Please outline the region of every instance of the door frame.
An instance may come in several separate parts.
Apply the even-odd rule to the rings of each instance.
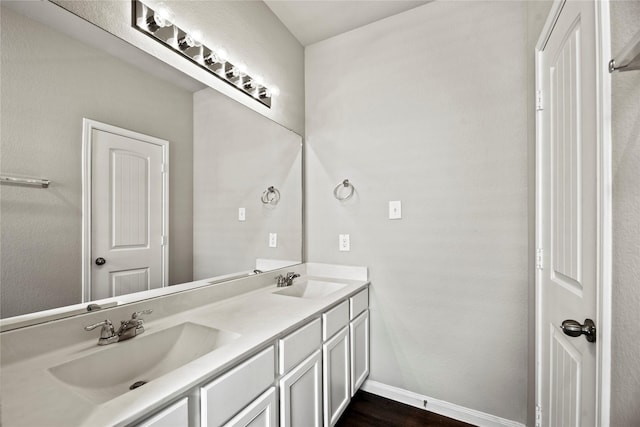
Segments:
[[[93,262],[91,253],[92,243],[91,237],[92,225],[92,130],[98,130],[160,146],[162,150],[162,235],[166,237],[162,245],[162,287],[168,286],[169,221],[169,141],[164,140],[83,117],[82,156],[82,254],[81,258],[82,268],[82,303],[91,302],[91,279]]]
[[[595,10],[596,28],[596,93],[597,111],[596,128],[597,162],[596,166],[597,182],[597,235],[596,320],[597,330],[596,353],[596,419],[599,426],[608,426],[610,418],[611,350],[612,274],[612,166],[611,153],[612,149],[611,126],[611,77],[607,67],[611,56],[610,47],[610,18],[608,1],[592,1]],[[547,402],[542,402],[542,318],[542,276],[536,267],[535,276],[535,345],[536,351],[535,382],[536,426],[541,425],[541,406]],[[543,134],[542,111],[536,111],[536,191],[535,225],[536,255],[542,246],[542,184]],[[542,74],[542,53],[566,1],[568,0],[555,0],[550,11],[535,48],[535,76],[536,94],[541,94],[543,89]]]

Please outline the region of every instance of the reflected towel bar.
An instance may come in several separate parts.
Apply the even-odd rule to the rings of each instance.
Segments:
[[[19,185],[36,186],[44,188],[48,188],[50,184],[50,180],[37,178],[15,177],[3,175],[0,178],[0,183],[12,184]]]
[[[609,72],[619,71],[619,72],[635,70],[640,70],[640,30],[639,30],[616,57],[609,62]]]

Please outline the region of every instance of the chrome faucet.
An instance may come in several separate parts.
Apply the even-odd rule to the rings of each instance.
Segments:
[[[144,319],[139,317],[143,314],[148,314],[152,313],[153,309],[149,309],[133,313],[131,319],[122,321],[120,327],[116,333],[113,323],[108,319],[93,325],[86,326],[84,329],[87,331],[91,331],[99,326],[102,326],[100,337],[98,341],[98,345],[106,345],[130,339],[144,332],[144,326],[143,328]]]
[[[277,287],[285,287],[290,286],[293,284],[293,280],[298,277],[300,277],[300,274],[295,273],[291,272],[287,272],[286,276],[279,275],[275,277],[275,278],[277,282]]]

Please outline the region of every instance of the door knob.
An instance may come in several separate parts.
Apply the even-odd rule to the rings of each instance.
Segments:
[[[106,262],[105,258],[99,257],[95,259],[95,264],[101,266],[99,265],[104,265]]]
[[[584,334],[588,342],[596,342],[596,327],[594,322],[590,319],[585,319],[584,325],[574,320],[564,320],[562,323],[561,328],[564,333],[565,334],[572,337],[577,337]]]

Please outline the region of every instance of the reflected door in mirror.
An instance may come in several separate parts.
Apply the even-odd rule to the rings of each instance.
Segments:
[[[142,291],[163,286],[163,192],[163,147],[155,144],[97,129],[91,131],[92,163],[92,207],[91,220],[92,250],[91,299],[99,299]]]

